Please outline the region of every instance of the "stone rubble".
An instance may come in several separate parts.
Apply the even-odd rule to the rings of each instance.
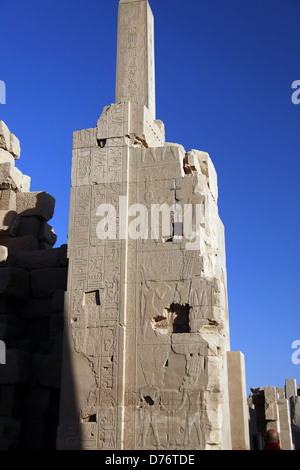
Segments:
[[[0,364],[0,450],[54,450],[56,446],[56,431],[58,422],[63,332],[64,295],[67,285],[68,262],[66,245],[54,248],[57,238],[53,229],[48,223],[54,214],[55,199],[44,191],[30,192],[30,178],[19,171],[15,166],[15,162],[20,156],[20,144],[18,139],[11,133],[4,122],[0,120],[0,339],[5,345],[5,364]]]
[[[277,430],[280,435],[280,445],[283,450],[300,450],[300,388],[296,386],[296,379],[286,379],[285,383],[285,387],[281,388],[270,386],[251,389],[252,394],[248,397],[250,428],[251,450],[259,450],[263,449],[264,443],[264,437],[267,431],[271,429]]]

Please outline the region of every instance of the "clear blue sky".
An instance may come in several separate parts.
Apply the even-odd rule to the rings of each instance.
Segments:
[[[300,107],[291,103],[292,82],[300,79],[300,0],[150,0],[155,19],[157,117],[165,122],[167,141],[182,144],[187,151],[193,148],[209,152],[217,171],[219,184],[219,212],[226,229],[226,240],[231,349],[245,353],[247,388],[271,385],[282,387],[286,378],[295,378],[300,384],[300,366],[292,363],[292,341],[300,339],[299,295],[300,291],[300,256],[299,252],[300,200]],[[22,172],[31,176],[31,191],[44,190],[56,197],[56,212],[51,222],[58,236],[57,246],[67,241],[72,141],[72,131],[95,126],[104,106],[114,103],[118,0],[0,0],[1,30],[1,56],[0,77],[7,85],[6,105],[0,105],[0,116],[21,141],[22,153],[17,165]]]

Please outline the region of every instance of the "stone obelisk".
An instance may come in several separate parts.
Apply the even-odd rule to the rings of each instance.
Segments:
[[[65,337],[58,447],[62,449],[153,449],[227,449],[231,447],[226,355],[229,350],[229,337],[224,230],[217,208],[218,193],[216,172],[208,154],[197,150],[186,152],[182,146],[165,142],[164,124],[155,118],[154,50],[153,16],[147,0],[119,0],[116,103],[105,107],[95,127],[74,132],[68,249],[69,265],[68,289],[66,295]]]
[[[143,0],[121,0],[119,6],[118,33],[117,58],[116,93],[116,102],[121,101],[128,101],[137,102],[146,106],[149,110],[153,119],[155,119],[155,74],[154,51],[154,18],[149,4]]]

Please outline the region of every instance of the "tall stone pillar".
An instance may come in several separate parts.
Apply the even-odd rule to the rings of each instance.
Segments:
[[[72,179],[68,248],[69,268],[66,316],[66,334],[58,447],[90,449],[231,449],[226,353],[229,349],[229,326],[228,319],[224,228],[218,214],[218,193],[216,172],[208,154],[197,150],[186,151],[181,145],[166,143],[163,123],[155,119],[153,32],[153,17],[147,0],[120,0],[119,9],[116,103],[105,107],[95,127],[75,132],[73,140]]]
[[[229,392],[230,412],[232,447],[233,450],[250,450],[249,419],[249,411],[247,401],[247,393],[245,377],[245,363],[243,354],[238,351],[228,351],[227,355],[228,371]]]
[[[151,9],[147,1],[143,0],[120,0],[118,18],[117,68],[116,83],[116,102],[123,101],[130,101],[139,103],[147,107],[151,113],[152,119],[155,119],[155,75],[154,52],[154,21]]]

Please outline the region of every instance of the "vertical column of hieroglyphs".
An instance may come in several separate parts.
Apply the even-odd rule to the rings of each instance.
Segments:
[[[183,173],[185,154],[183,147],[176,145],[167,145],[160,148],[134,149],[130,162],[130,181],[129,206],[139,203],[147,220],[147,231],[142,230],[135,240],[128,240],[127,340],[126,344],[125,449],[202,449],[223,447],[220,429],[222,421],[222,402],[226,385],[222,383],[224,346],[223,338],[226,334],[225,305],[220,303],[220,282],[214,277],[208,277],[204,270],[203,256],[208,255],[201,248],[200,240],[189,250],[187,244],[189,240],[184,235],[180,237],[180,223],[177,218],[180,207],[183,212],[185,204],[193,207],[202,206],[207,209],[209,187],[207,178],[202,172],[191,174]],[[163,210],[163,206],[170,209],[169,228],[163,225],[161,212],[157,226],[152,225],[158,219],[150,216],[155,208]],[[202,230],[210,233],[210,225]]]
[[[112,134],[112,139],[97,139],[97,128],[74,132],[73,149],[69,236],[68,242],[69,270],[67,327],[70,332],[69,338],[70,348],[73,352],[71,373],[76,385],[76,397],[78,405],[78,423],[61,422],[60,434],[63,438],[60,444],[60,448],[79,447],[86,449],[117,449],[122,447],[122,399],[124,335],[123,330],[125,312],[124,299],[125,258],[126,244],[117,234],[118,229],[118,212],[119,196],[127,194],[127,173],[128,147],[122,137],[124,120],[123,107],[116,106],[101,122],[102,132]],[[99,227],[100,216],[107,216],[106,222],[107,227]],[[105,206],[113,208],[116,212],[106,213]],[[77,439],[67,438],[77,432]],[[68,393],[67,387],[62,387],[63,393]]]
[[[154,120],[155,118],[155,81],[154,76],[155,72],[154,57],[154,22],[152,12],[147,0],[121,0],[119,6],[118,35],[117,58],[116,97],[116,102],[121,101],[130,101],[145,105],[150,111]]]

